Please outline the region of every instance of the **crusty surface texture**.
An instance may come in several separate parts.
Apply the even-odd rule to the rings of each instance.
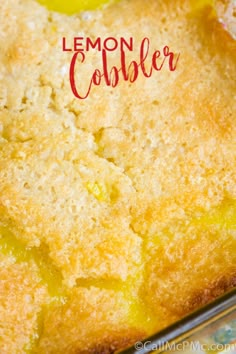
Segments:
[[[0,252],[0,343],[1,353],[6,354],[11,353],[24,352],[22,349],[27,347],[30,338],[31,341],[38,330],[38,319],[41,313],[42,305],[49,301],[47,290],[45,285],[40,284],[40,278],[37,267],[33,262],[27,262],[16,263],[14,259],[10,256],[2,255]]]
[[[33,0],[9,0],[0,2],[0,314],[0,352],[4,354],[21,353],[36,353],[45,354],[112,353],[163,328],[236,285],[236,126],[235,122],[236,100],[236,45],[232,35],[236,17],[231,17],[229,24],[230,33],[211,7],[185,0],[163,1],[124,0],[97,11],[70,16],[50,12]],[[127,60],[138,60],[141,40],[147,36],[150,40],[150,53],[167,45],[176,53],[180,53],[177,69],[171,72],[164,68],[147,79],[140,74],[136,83],[120,82],[116,89],[103,85],[93,88],[86,100],[77,100],[71,92],[68,71],[72,54],[61,51],[62,37],[66,37],[69,45],[76,36],[104,39],[108,36],[134,38],[134,51],[127,54]],[[79,68],[79,89],[85,92],[92,69],[101,67],[101,55],[91,50],[86,55],[86,63]],[[120,66],[118,53],[111,53],[110,63]],[[216,10],[222,13],[229,7],[222,0]],[[228,15],[221,15],[225,22]]]

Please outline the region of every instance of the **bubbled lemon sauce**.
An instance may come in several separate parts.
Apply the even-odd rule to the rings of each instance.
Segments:
[[[45,6],[50,10],[56,11],[62,13],[68,14],[69,15],[77,13],[81,11],[91,10],[95,10],[102,7],[105,4],[115,0],[75,0],[71,1],[57,0],[38,0],[38,2]]]
[[[50,296],[52,300],[63,301],[61,297],[62,297],[63,293],[62,278],[60,271],[53,265],[46,251],[46,247],[41,247],[40,249],[34,248],[36,247],[30,249],[25,247],[23,243],[20,241],[6,228],[0,227],[0,251],[2,254],[10,256],[14,258],[16,262],[27,262],[34,261],[38,267],[42,284],[47,285],[48,291]]]
[[[104,4],[114,2],[119,0],[72,0],[68,1],[60,0],[38,0],[38,2],[45,6],[50,10],[56,11],[62,13],[71,15],[77,13],[81,11],[91,10],[95,10],[102,7]],[[193,10],[193,11],[197,11],[207,6],[215,7],[214,6],[214,0],[191,0],[191,6]]]
[[[61,307],[67,300],[68,290],[63,284],[62,274],[52,262],[48,254],[47,246],[42,246],[40,249],[34,248],[29,249],[20,241],[6,228],[1,227],[0,230],[0,253],[12,256],[16,262],[28,262],[33,261],[37,264],[42,284],[46,285],[51,299],[50,304],[45,304],[38,318],[38,332],[33,334],[29,342],[25,347],[26,353],[32,353],[40,337],[44,315],[48,307],[56,303],[61,303]],[[139,274],[124,281],[115,280],[85,279],[77,279],[77,286],[88,288],[92,286],[99,288],[122,292],[129,305],[129,317],[128,319],[130,326],[137,326],[142,325],[150,335],[154,331],[159,319],[150,312],[148,305],[139,295],[139,290],[145,282],[145,267],[141,265]],[[219,231],[224,230],[235,230],[236,224],[236,201],[226,200],[221,205],[208,212],[200,213],[196,216],[190,217],[190,222],[195,225],[199,225],[204,229],[214,225]],[[39,0],[37,1],[51,10],[70,15],[82,11],[95,10],[100,8],[107,3],[113,2],[119,0],[75,0],[71,1],[57,0]],[[104,185],[95,182],[86,184],[87,190],[99,201],[104,202],[113,198],[113,194],[104,187]],[[207,6],[214,8],[214,0],[201,0],[197,1],[191,0],[192,12],[196,12]],[[145,264],[145,247],[143,250],[143,259]],[[169,237],[168,230],[166,236]]]
[[[48,250],[46,246],[43,246],[39,248],[29,248],[25,247],[24,243],[19,240],[5,227],[0,227],[0,253],[12,257],[16,263],[27,262],[35,262],[39,270],[39,275],[42,285],[46,285],[50,298],[50,302],[42,306],[42,310],[38,316],[37,330],[32,335],[29,341],[25,346],[24,349],[27,354],[32,354],[40,338],[42,332],[44,317],[44,313],[52,306],[60,304],[63,306],[67,301],[70,291],[67,287],[63,285],[63,279],[61,273],[53,263],[48,254]],[[142,298],[140,300],[139,293],[139,289],[144,280],[142,270],[140,267],[140,273],[133,277],[130,277],[125,281],[109,279],[108,280],[98,279],[77,279],[76,286],[85,288],[96,287],[102,289],[112,290],[117,292],[121,292],[129,305],[129,311],[127,321],[131,327],[141,327],[146,328],[147,333],[152,333],[155,327],[156,319],[149,317],[147,306]]]
[[[46,246],[39,248],[34,247],[30,249],[25,247],[23,243],[16,238],[7,228],[0,227],[0,252],[14,258],[16,262],[29,262],[33,261],[37,264],[42,284],[46,285],[51,299],[50,303],[44,305],[38,319],[38,333],[34,333],[30,341],[25,348],[27,353],[31,353],[40,336],[44,314],[48,307],[52,306],[56,303],[62,306],[66,303],[69,289],[64,286],[61,273],[53,263],[48,254],[48,250]],[[158,322],[158,318],[151,313],[145,300],[140,297],[140,290],[145,282],[145,242],[144,240],[143,255],[143,262],[137,275],[133,277],[129,277],[126,281],[93,279],[78,279],[76,286],[88,288],[93,287],[121,292],[129,305],[129,315],[127,320],[131,326],[138,327],[142,326],[150,334],[154,332]],[[221,230],[236,230],[236,201],[232,200],[225,200],[222,204],[208,212],[198,214],[190,219],[190,223],[200,225],[203,230],[214,225],[220,234]],[[166,236],[169,237],[167,232]]]

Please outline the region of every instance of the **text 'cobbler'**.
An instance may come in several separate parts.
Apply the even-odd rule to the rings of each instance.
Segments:
[[[106,85],[115,88],[121,80],[131,83],[134,83],[138,78],[140,74],[147,78],[151,77],[155,71],[168,70],[172,72],[176,70],[180,55],[181,54],[172,52],[167,44],[160,49],[155,49],[151,54],[151,45],[149,37],[144,37],[135,51],[133,36],[127,39],[122,37],[118,38],[112,37],[108,37],[104,39],[100,37],[93,39],[86,37],[74,37],[70,44],[64,36],[62,39],[62,50],[68,53],[72,53],[69,72],[69,77],[71,89],[75,97],[79,99],[86,99],[94,86]],[[81,93],[80,84],[82,79],[80,73],[86,70],[88,73],[88,80],[85,91]],[[93,60],[97,54],[100,56],[100,67],[93,67],[92,62],[97,60]],[[127,59],[131,52],[136,53],[137,59]],[[109,64],[109,60],[113,62],[118,59],[118,64],[115,65]],[[92,52],[92,56],[87,53]]]

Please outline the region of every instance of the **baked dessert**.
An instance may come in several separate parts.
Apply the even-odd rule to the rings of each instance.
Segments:
[[[176,0],[157,1],[123,0],[89,13],[81,12],[72,16],[52,12],[33,0],[9,0],[0,2],[0,291],[0,354],[27,353],[53,354],[68,353],[112,353],[165,327],[235,285],[236,281],[236,243],[235,236],[236,190],[235,182],[236,144],[235,108],[236,46],[233,35],[226,30],[210,3]],[[140,75],[133,84],[121,80],[115,89],[104,84],[92,88],[89,96],[81,101],[72,94],[69,78],[71,54],[61,51],[61,40],[64,36],[69,41],[76,36],[95,38],[117,37],[134,38],[134,43],[140,43],[144,37],[149,38],[153,51],[168,45],[174,53],[180,53],[177,69],[171,72],[165,68],[147,78]],[[85,91],[92,68],[88,65],[80,70],[80,89]],[[94,51],[87,51],[85,60],[94,68],[101,66],[101,57]],[[126,54],[130,61],[139,57],[139,46],[135,45],[133,51]],[[119,57],[115,51],[110,57],[111,63],[119,65]],[[221,2],[217,8],[225,13],[226,3]],[[230,28],[235,19],[232,14]]]

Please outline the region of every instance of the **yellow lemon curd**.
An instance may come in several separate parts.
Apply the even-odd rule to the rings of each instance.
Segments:
[[[101,7],[103,5],[112,1],[113,0],[75,0],[71,1],[57,0],[38,0],[41,4],[45,5],[48,9],[59,12],[67,14],[71,14],[76,13],[80,11],[90,10],[94,10]]]

